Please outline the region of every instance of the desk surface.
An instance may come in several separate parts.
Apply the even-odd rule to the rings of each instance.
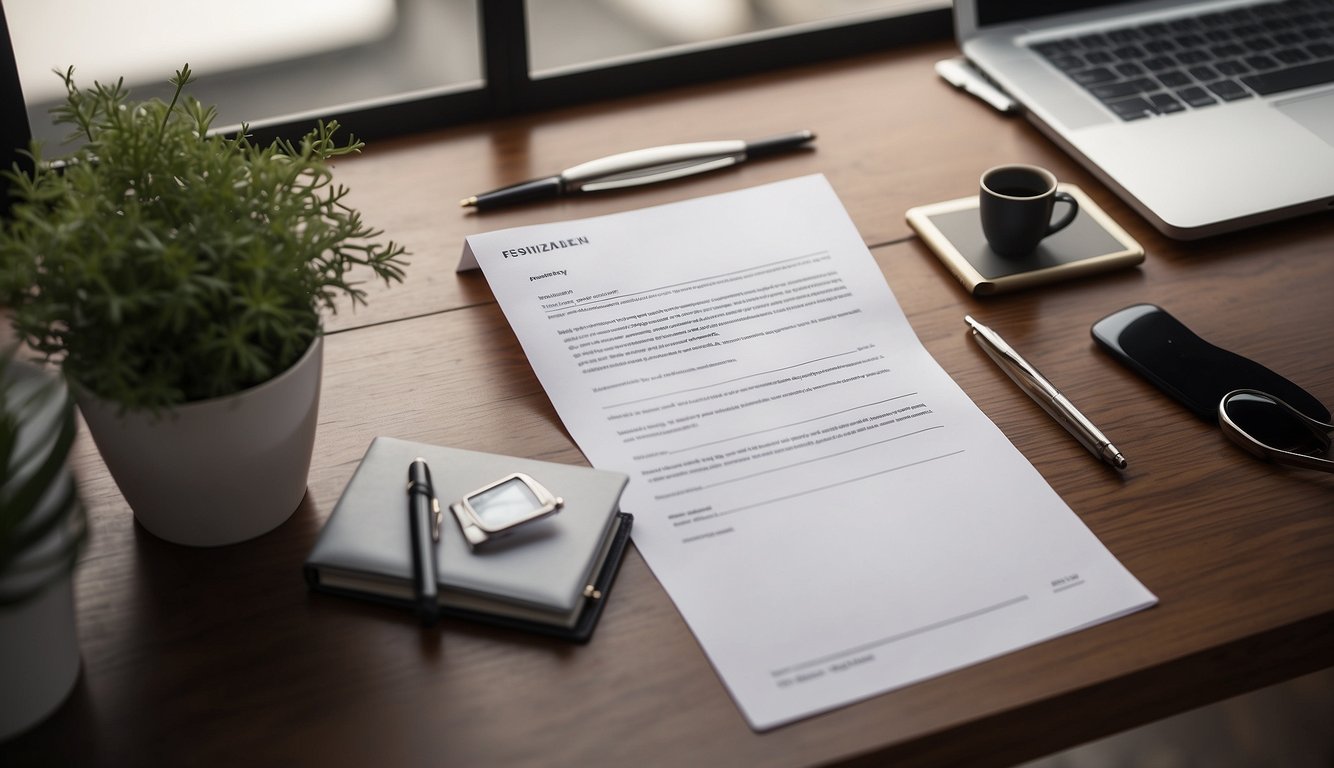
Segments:
[[[1167,306],[1202,336],[1269,365],[1333,405],[1334,231],[1328,214],[1190,245],[1167,241],[1023,121],[995,114],[937,81],[931,64],[952,52],[944,43],[378,144],[336,170],[367,219],[414,252],[406,285],[372,289],[370,306],[329,318],[321,415],[308,494],[289,522],[259,540],[202,551],[164,543],[139,528],[85,434],[74,460],[95,533],[75,579],[84,670],[72,696],[51,719],[0,748],[0,763],[133,764],[152,756],[165,763],[368,764],[805,764],[852,761],[955,765],[1015,762],[1334,663],[1334,476],[1283,470],[1256,462],[1095,348],[1087,329],[1095,319],[1134,302]],[[827,174],[926,347],[1120,560],[1162,601],[1155,608],[763,734],[751,733],[675,609],[636,551],[629,554],[592,644],[583,647],[455,622],[422,632],[409,614],[308,593],[300,565],[369,440],[379,435],[583,464],[480,275],[453,274],[464,235],[503,227],[599,214],[740,188],[814,172]],[[969,195],[982,168],[1013,161],[1038,163],[1082,187],[1145,246],[1149,258],[1137,269],[1002,297],[974,300],[910,232],[903,215],[910,206]],[[676,141],[762,136],[799,128],[818,132],[817,150],[749,163],[736,170],[636,191],[476,215],[455,208],[458,198],[614,151]],[[1114,439],[1132,462],[1124,477],[1102,467],[1002,375],[964,331],[966,311],[998,329]]]

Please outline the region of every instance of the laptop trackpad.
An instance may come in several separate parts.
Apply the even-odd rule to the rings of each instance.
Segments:
[[[1327,91],[1322,93],[1275,103],[1275,106],[1282,112],[1293,119],[1329,144],[1334,146],[1334,91]]]

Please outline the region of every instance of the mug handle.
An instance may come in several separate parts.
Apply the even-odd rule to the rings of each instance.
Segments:
[[[1065,202],[1070,206],[1069,209],[1063,217],[1049,226],[1045,236],[1049,236],[1065,228],[1071,224],[1075,218],[1078,212],[1078,203],[1073,196],[1063,191],[1057,191],[1054,196],[1054,202]]]

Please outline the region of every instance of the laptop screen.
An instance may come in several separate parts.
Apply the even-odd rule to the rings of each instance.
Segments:
[[[982,27],[1060,13],[1083,10],[1119,4],[1126,0],[976,0],[978,26]]]

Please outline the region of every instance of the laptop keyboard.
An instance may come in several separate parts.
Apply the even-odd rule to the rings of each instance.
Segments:
[[[1288,0],[1284,2],[1266,3],[1035,43],[1029,46],[1126,121],[1165,115],[1327,83],[1334,83],[1334,0]]]

